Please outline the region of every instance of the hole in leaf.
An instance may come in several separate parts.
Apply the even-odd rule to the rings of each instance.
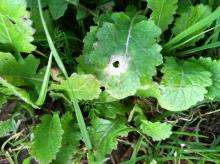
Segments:
[[[103,86],[100,87],[101,91],[105,91],[105,87]]]
[[[119,67],[119,61],[115,61],[113,64],[114,67],[117,68]]]

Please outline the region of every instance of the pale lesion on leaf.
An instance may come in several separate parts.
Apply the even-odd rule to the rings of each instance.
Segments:
[[[109,75],[116,76],[120,76],[122,74],[126,73],[129,67],[129,63],[131,59],[128,55],[120,54],[115,54],[113,55],[112,55],[107,66],[104,70],[105,73]]]

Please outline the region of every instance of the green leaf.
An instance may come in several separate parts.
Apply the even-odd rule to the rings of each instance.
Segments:
[[[172,126],[170,124],[157,122],[152,122],[145,120],[143,120],[140,129],[141,127],[142,132],[151,137],[154,141],[158,141],[163,140],[169,138],[172,133]]]
[[[205,95],[207,91],[206,87],[209,87],[212,83],[211,77],[211,73],[207,71],[204,67],[200,65],[190,61],[181,62],[177,62],[176,63],[175,58],[167,58],[166,63],[163,69],[164,76],[163,76],[160,88],[161,88],[161,95],[159,98],[159,104],[164,108],[171,111],[180,111],[185,110],[189,108],[199,102],[203,100]]]
[[[186,29],[192,26],[204,18],[211,14],[211,8],[202,4],[195,6],[192,6],[189,11],[188,9],[186,12],[181,13],[179,18],[176,19],[174,28],[172,30],[175,36],[179,34]],[[187,40],[194,36],[198,35],[211,25],[210,22],[209,24],[201,29],[198,30],[193,33],[189,36],[183,39],[186,40]],[[199,40],[204,37],[204,34],[192,40],[186,44],[187,46],[192,45],[193,45]]]
[[[64,130],[64,133],[62,137],[62,145],[55,161],[53,162],[56,164],[67,164],[71,163],[71,159],[75,151],[76,152],[78,150],[79,142],[81,138],[81,135],[77,124],[73,122],[72,114],[68,112],[61,118],[62,129]]]
[[[192,2],[189,0],[178,0],[178,6],[177,13],[182,13],[188,11],[192,5]]]
[[[36,58],[32,55],[28,55],[23,61],[17,62],[15,58],[10,53],[6,53],[0,52],[0,75],[7,80],[7,81],[16,86],[28,86],[35,87],[36,91],[37,90],[40,88],[43,81],[43,75],[39,74],[37,74],[37,70],[40,63],[40,60]]]
[[[158,26],[164,31],[168,29],[168,24],[169,26],[172,22],[174,18],[174,14],[176,13],[177,8],[177,4],[178,0],[147,0],[148,4],[148,7],[153,11],[150,17],[151,17],[152,20],[154,20],[156,25]]]
[[[65,11],[67,10],[68,4],[67,0],[48,0],[47,3],[49,7],[49,9],[52,15],[55,20],[59,18],[64,15]]]
[[[40,108],[34,104],[31,99],[29,94],[24,90],[16,87],[12,85],[6,80],[1,77],[0,78],[0,84],[5,87],[9,89],[10,93],[8,94],[13,95],[14,95],[18,97],[24,101],[26,103],[30,105],[34,108]]]
[[[47,164],[51,162],[52,160],[56,159],[56,155],[58,152],[61,146],[62,137],[63,131],[61,125],[60,119],[58,114],[54,114],[53,116],[49,116],[49,115],[44,116],[43,115],[42,122],[34,131],[34,138],[33,143],[31,146],[31,154],[42,164]]]
[[[146,18],[142,16],[136,14],[130,17],[124,13],[120,12],[121,13],[113,13],[111,17],[113,23],[109,22],[104,22],[102,27],[99,28],[96,34],[96,40],[98,41],[92,43],[93,40],[95,40],[94,36],[95,32],[93,28],[90,34],[92,35],[88,34],[89,40],[87,37],[84,41],[86,51],[84,60],[85,64],[92,65],[96,75],[102,82],[105,88],[107,93],[108,93],[115,98],[120,99],[130,96],[135,94],[138,89],[141,85],[141,79],[147,79],[152,80],[152,76],[156,74],[156,67],[162,63],[162,57],[160,53],[161,47],[156,43],[156,39],[161,33],[160,29],[150,20],[146,21]]]
[[[127,111],[128,113],[128,109],[119,102],[117,100],[116,102],[106,103],[97,103],[95,106],[96,111],[102,116],[108,117],[109,118],[114,119],[118,116],[116,115],[120,115],[124,116]]]
[[[31,16],[33,17],[31,17],[33,21],[33,26],[36,30],[36,34],[35,32],[34,36],[36,42],[41,41],[46,41],[46,38],[43,27],[41,23],[38,23],[41,21],[40,18],[39,12],[37,6],[37,0],[36,2],[35,0],[36,4],[31,10]],[[53,20],[51,15],[49,11],[50,10],[44,10],[43,13],[48,29],[51,34],[55,33],[54,32]]]
[[[191,61],[193,61],[203,66],[210,72],[211,72],[212,76],[211,79],[212,77],[212,85],[207,88],[208,92],[206,95],[206,98],[207,96],[210,100],[219,99],[220,99],[220,76],[219,72],[220,68],[220,60],[213,60],[210,58],[199,58],[199,60],[194,59]]]
[[[8,97],[0,93],[0,112],[2,107],[5,103],[7,103],[7,99]],[[1,88],[0,87],[0,89],[1,89]]]
[[[92,120],[92,127],[90,127],[89,131],[91,138],[91,139],[95,153],[95,156],[98,161],[103,161],[105,158],[106,154],[110,153],[112,150],[117,148],[117,138],[120,136],[126,136],[128,132],[127,128],[125,124],[125,120],[120,118],[112,120],[107,120],[99,118],[96,118]]]
[[[0,121],[0,137],[1,137],[12,131],[15,131],[17,128],[16,122],[12,119],[11,119],[4,121]]]
[[[57,64],[64,75],[64,76],[67,81],[68,86],[72,92],[70,92],[71,108],[75,112],[77,119],[78,124],[84,141],[86,146],[89,150],[92,149],[89,134],[88,136],[88,131],[87,131],[85,123],[82,115],[77,98],[75,97],[75,93],[71,90],[73,90],[71,85],[70,84],[70,80],[69,80],[67,72],[65,67],[54,45],[51,37],[48,30],[46,23],[44,19],[41,5],[41,1],[40,0],[36,0],[38,1],[38,6],[41,19],[42,24],[44,28],[45,33],[47,38],[48,43],[53,56]]]
[[[136,94],[137,96],[146,97],[144,98],[149,97],[153,97],[158,98],[160,95],[160,91],[158,83],[154,82],[148,83],[147,81],[144,85],[143,83],[141,87],[137,92]]]
[[[75,74],[75,73],[71,75],[69,79],[71,85],[76,97],[80,100],[92,100],[98,98],[101,91],[100,86],[101,86],[99,81],[92,75],[87,74],[81,75]],[[70,89],[68,85],[66,80],[59,84],[52,84],[50,88],[52,89],[50,90],[61,90],[66,91],[69,96]]]
[[[34,46],[30,43],[34,40],[33,38],[34,30],[31,26],[32,23],[30,19],[30,14],[26,9],[26,1],[24,0],[0,0],[0,43],[4,44],[8,44],[14,47],[16,51],[29,53],[30,52],[34,50],[35,50],[35,46]]]

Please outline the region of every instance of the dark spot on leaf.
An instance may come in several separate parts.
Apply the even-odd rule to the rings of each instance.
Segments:
[[[8,18],[8,19],[12,24],[16,24],[13,20]]]
[[[117,68],[119,67],[119,61],[115,61],[113,64],[114,67]]]
[[[105,87],[103,86],[100,87],[101,91],[105,91]]]

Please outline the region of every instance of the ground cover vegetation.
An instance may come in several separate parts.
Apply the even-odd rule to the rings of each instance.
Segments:
[[[21,164],[37,163],[44,164],[66,164],[75,163],[104,164],[127,164],[144,163],[148,164],[165,163],[220,163],[220,61],[219,49],[220,15],[220,0],[70,0],[0,0],[0,147],[0,163]]]

